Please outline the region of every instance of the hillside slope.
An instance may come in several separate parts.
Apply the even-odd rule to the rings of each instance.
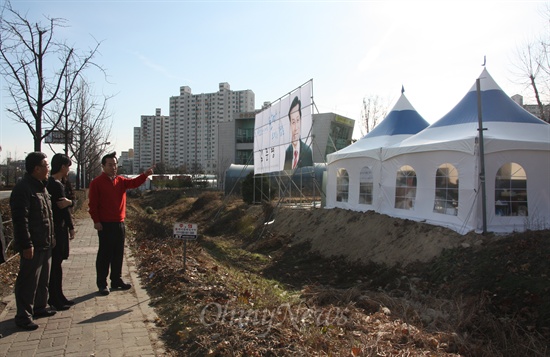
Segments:
[[[471,234],[462,236],[443,228],[371,213],[360,213],[342,210],[276,208],[273,222],[264,225],[274,207],[249,206],[238,200],[224,200],[222,196],[212,193],[193,198],[182,192],[167,191],[150,193],[131,201],[129,207],[129,225],[134,233],[133,249],[140,262],[140,272],[166,327],[166,338],[178,355],[318,355],[353,356],[380,353],[390,355],[478,356],[547,355],[550,338],[550,308],[546,298],[549,288],[550,248],[549,231],[529,232],[502,237]],[[247,313],[276,310],[285,305],[307,307],[306,312],[346,311],[346,324],[311,323],[296,326],[295,321],[278,321],[277,328],[267,333]],[[186,269],[182,270],[182,244],[170,238],[173,222],[199,223],[200,239],[189,243]],[[231,316],[221,313],[222,321],[206,326],[202,320],[205,304],[234,307]]]

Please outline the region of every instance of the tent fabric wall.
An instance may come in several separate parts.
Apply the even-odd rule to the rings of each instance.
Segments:
[[[368,164],[379,169],[374,179],[375,201],[370,209],[391,216],[425,222],[450,228],[462,234],[473,230],[481,231],[483,227],[479,153],[477,92],[475,83],[464,98],[444,117],[422,130],[401,140],[388,141],[386,145],[374,150],[366,143],[361,144],[367,148],[363,157],[359,149],[333,153],[328,167],[327,208],[338,207],[362,211],[366,208],[359,207],[352,196],[356,191],[355,165]],[[507,232],[550,228],[550,125],[527,112],[507,96],[484,68],[480,76],[485,160],[485,173],[487,230],[494,232]],[[502,166],[510,163],[519,164],[527,176],[527,216],[498,215],[495,183],[497,172]],[[458,171],[458,205],[447,213],[434,212],[436,189],[436,173],[441,164],[450,164]],[[405,165],[411,166],[416,174],[416,195],[413,209],[395,208],[397,172]],[[333,177],[340,167],[350,172],[350,195],[347,204],[334,202],[331,190],[335,190]],[[374,145],[380,144],[373,140]]]
[[[360,184],[359,180],[361,170],[366,167],[370,168],[373,174],[373,182],[380,182],[381,168],[380,161],[369,157],[355,158],[339,161],[327,166],[326,208],[332,208],[336,207],[346,209],[350,209],[358,211],[378,210],[377,204],[383,201],[375,199],[380,193],[380,188],[376,185],[373,186],[373,204],[359,204],[359,198]],[[344,201],[340,201],[336,196],[336,183],[337,173],[339,169],[345,169],[349,176],[348,200]]]
[[[383,163],[383,173],[381,183],[384,195],[384,199],[379,212],[391,216],[425,222],[450,228],[462,234],[472,230],[475,225],[472,214],[475,210],[473,203],[479,191],[475,177],[478,171],[477,161],[471,156],[466,156],[458,152],[448,151],[417,153],[398,156]],[[457,215],[444,214],[434,212],[435,192],[435,175],[439,165],[450,162],[458,170],[459,178],[459,183]],[[414,169],[417,176],[417,182],[414,208],[410,210],[395,208],[396,174],[402,165],[409,165]]]
[[[378,199],[381,195],[380,185],[373,185],[373,205],[359,204],[359,173],[365,167],[371,168],[373,175],[373,181],[377,183],[381,182],[381,162],[382,148],[398,143],[425,128],[429,125],[427,121],[419,115],[403,93],[392,109],[379,125],[355,143],[337,152],[327,155],[326,208],[332,208],[336,207],[361,211],[378,210],[382,200]],[[339,169],[347,169],[350,178],[349,187],[349,197],[347,201],[339,201],[336,195],[337,173]]]
[[[505,232],[546,229],[550,228],[550,147],[547,151],[539,150],[527,150],[521,151],[515,150],[492,153],[486,156],[487,198],[487,222],[489,231],[498,232]],[[512,161],[522,166],[525,171],[527,178],[527,199],[529,212],[527,216],[499,216],[495,215],[495,177],[498,170],[502,165]],[[479,222],[477,229],[481,228]]]

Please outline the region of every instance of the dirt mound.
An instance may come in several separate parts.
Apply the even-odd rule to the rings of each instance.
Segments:
[[[325,256],[342,256],[351,262],[367,263],[371,262],[393,266],[397,264],[405,266],[416,261],[427,262],[440,254],[443,250],[457,247],[482,244],[484,240],[481,235],[473,233],[463,236],[451,230],[445,228],[414,221],[394,218],[370,211],[365,213],[338,209],[306,209],[283,207],[277,209],[273,223],[268,226],[266,230],[282,234],[291,235],[297,243],[307,241],[311,243],[311,249]]]

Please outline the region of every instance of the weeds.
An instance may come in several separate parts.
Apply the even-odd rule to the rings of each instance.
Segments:
[[[502,241],[502,252],[510,252],[511,263],[502,268],[514,276],[509,286],[502,284],[508,277],[494,271],[495,260],[502,257],[471,249],[446,251],[438,260],[421,267],[389,267],[373,264],[364,265],[350,264],[339,258],[328,259],[311,253],[307,244],[295,245],[290,237],[270,233],[257,240],[250,239],[250,231],[262,224],[270,207],[264,207],[263,215],[250,214],[245,205],[237,201],[225,206],[217,195],[210,193],[177,209],[201,224],[206,235],[188,247],[189,265],[185,272],[181,268],[181,242],[166,238],[172,226],[160,222],[159,217],[168,223],[175,207],[157,208],[157,215],[136,215],[130,220],[135,237],[133,248],[140,261],[140,273],[151,294],[165,330],[164,336],[175,354],[186,356],[284,356],[292,355],[333,356],[543,356],[548,354],[548,338],[526,323],[526,312],[510,309],[508,314],[502,314],[503,300],[494,288],[511,289],[522,280],[544,291],[543,280],[528,280],[545,263],[543,252],[541,256],[525,253],[530,265],[524,265],[522,254],[529,249],[539,249],[540,240]],[[160,207],[164,205],[146,201],[150,207]],[[218,220],[212,222],[213,212],[219,211]]]

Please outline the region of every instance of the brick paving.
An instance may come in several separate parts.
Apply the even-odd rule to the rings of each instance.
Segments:
[[[68,310],[58,312],[53,317],[35,319],[40,328],[34,331],[26,331],[15,326],[14,319],[16,308],[13,294],[7,298],[7,305],[0,317],[0,356],[38,356],[42,357],[53,356],[114,356],[161,356],[165,354],[162,342],[158,338],[154,322],[157,316],[149,305],[149,297],[141,287],[135,271],[135,263],[127,248],[123,268],[123,279],[133,285],[132,289],[125,291],[113,291],[107,297],[97,294],[95,262],[98,245],[98,238],[91,219],[77,219],[76,224],[76,237],[71,243],[69,259],[63,262],[64,282],[64,292],[67,297],[77,303]]]

